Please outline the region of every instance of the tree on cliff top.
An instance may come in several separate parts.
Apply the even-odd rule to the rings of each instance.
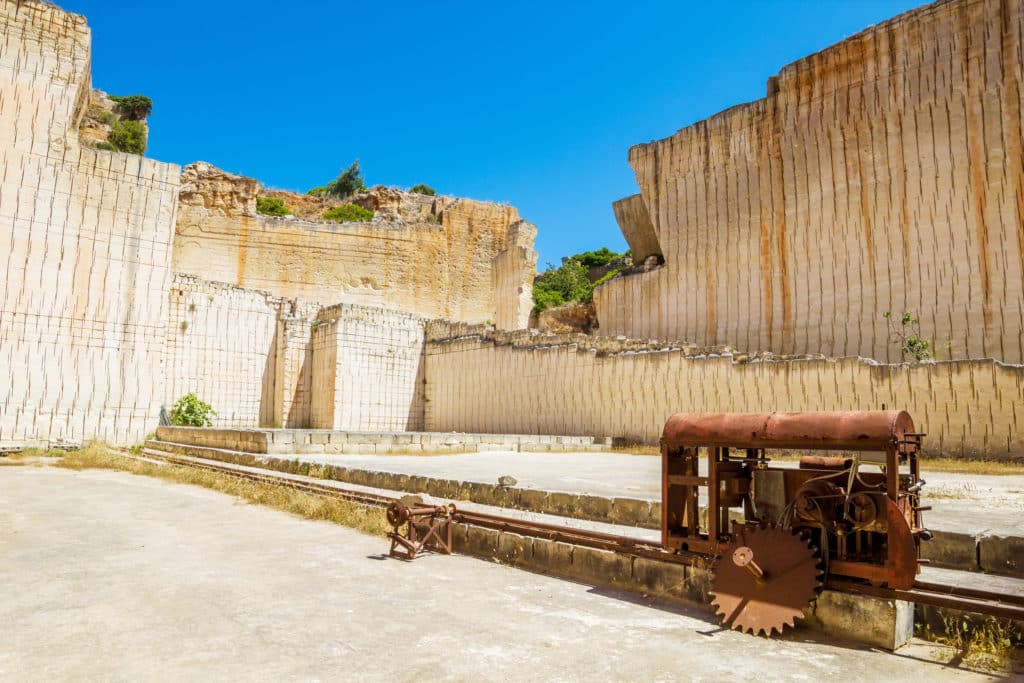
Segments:
[[[110,95],[110,100],[117,104],[118,108],[126,119],[136,121],[140,121],[146,118],[152,111],[153,104],[151,98],[138,94],[128,96],[118,96]]]
[[[349,197],[365,190],[366,186],[361,174],[361,169],[358,160],[355,160],[346,170],[342,171],[336,179],[329,182],[326,186],[313,188],[307,192],[308,195],[317,196],[329,196],[339,198]]]

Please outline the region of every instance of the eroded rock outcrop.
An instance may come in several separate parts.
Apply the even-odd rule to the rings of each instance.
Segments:
[[[206,162],[199,161],[186,166],[182,172],[179,199],[180,210],[191,213],[202,211],[213,217],[232,218],[253,217],[257,216],[256,201],[261,186],[257,180],[224,171]]]
[[[280,296],[297,297],[329,305],[341,302],[382,306],[427,317],[441,317],[470,322],[501,321],[511,326],[526,320],[532,303],[521,287],[535,275],[536,255],[532,248],[536,228],[511,228],[522,222],[514,206],[443,196],[431,197],[380,186],[346,200],[374,211],[371,222],[335,223],[296,217],[272,218],[256,212],[257,196],[276,196],[295,212],[319,219],[325,209],[342,201],[261,189],[259,182],[197,161],[183,172],[174,251],[174,271],[264,291]]]
[[[540,332],[559,334],[581,333],[590,334],[596,331],[598,326],[594,304],[590,302],[574,302],[558,307],[546,309],[539,314],[537,328]]]
[[[84,111],[78,127],[79,138],[82,144],[91,147],[101,146],[105,143],[109,143],[110,136],[116,124],[128,119],[116,102],[104,91],[93,88],[88,91]],[[144,116],[137,120],[144,132],[145,137],[148,138],[148,126]]]

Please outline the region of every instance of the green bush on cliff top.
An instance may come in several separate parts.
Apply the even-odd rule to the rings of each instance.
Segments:
[[[109,144],[118,151],[142,155],[147,147],[147,136],[146,129],[143,123],[133,120],[118,121],[113,127],[108,137]]]
[[[373,219],[374,212],[353,204],[341,204],[343,205],[331,208],[324,212],[323,217],[326,221],[340,222],[367,222]]]
[[[272,197],[266,197],[258,196],[256,202],[256,209],[261,214],[272,216],[281,217],[288,215],[291,213],[280,199]]]

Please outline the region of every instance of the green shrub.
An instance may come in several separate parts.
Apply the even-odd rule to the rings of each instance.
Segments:
[[[329,196],[343,198],[351,196],[365,190],[366,188],[361,172],[359,161],[355,160],[346,170],[342,171],[336,179],[328,183],[324,188],[324,193]]]
[[[111,95],[110,99],[117,104],[118,108],[127,119],[137,121],[144,119],[151,113],[153,104],[151,98],[137,94],[129,96],[117,96]]]
[[[435,190],[431,187],[425,184],[420,183],[414,186],[410,189],[410,193],[416,193],[429,196],[433,196],[436,194]]]
[[[616,276],[621,272],[619,269],[613,269],[600,278],[592,284],[594,289],[599,286],[610,280]]]
[[[588,268],[606,265],[621,255],[605,247],[594,251],[580,253],[563,259],[562,265],[557,268],[549,263],[547,270],[537,276],[533,285],[534,313],[538,314],[544,310],[573,302],[585,303],[592,301],[594,288],[620,274],[620,269],[613,269],[595,282],[591,283],[588,276]]]
[[[147,141],[146,127],[140,122],[133,120],[127,120],[116,123],[108,137],[108,141],[116,150],[140,155],[145,152]]]
[[[322,186],[318,187],[312,188],[306,192],[307,196],[320,197],[326,195],[326,188]]]
[[[613,259],[617,258],[621,255],[612,251],[605,247],[594,251],[586,252],[570,257],[573,259],[579,260],[583,265],[588,267],[603,266],[609,264]]]
[[[258,196],[256,202],[257,211],[261,214],[272,216],[281,217],[288,215],[291,213],[280,199],[272,197],[266,197]]]
[[[374,212],[356,205],[347,203],[336,207],[333,207],[324,212],[323,216],[324,220],[342,223],[345,222],[367,222],[373,219]]]
[[[190,392],[178,399],[171,411],[170,416],[172,425],[181,426],[212,427],[212,417],[218,415],[209,404],[197,398],[194,393]]]
[[[94,146],[95,149],[103,150],[108,151],[118,151],[112,144],[106,141],[100,141],[102,142],[97,142]]]
[[[559,267],[555,268],[552,264],[548,264],[548,269],[536,278],[533,285],[534,312],[539,314],[541,311],[574,301],[585,302],[592,299],[593,286],[589,281],[587,269],[582,263],[574,258],[569,258]]]

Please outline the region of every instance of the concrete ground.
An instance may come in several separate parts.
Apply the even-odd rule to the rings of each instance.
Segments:
[[[715,629],[700,612],[644,605],[626,597],[461,556],[427,556],[408,564],[382,557],[386,542],[333,524],[307,521],[203,489],[109,471],[72,472],[51,467],[0,467],[0,625],[0,679],[7,680],[487,680],[823,680],[992,680],[986,676],[933,662],[939,651],[931,644],[916,644],[895,655],[811,641],[804,632],[787,639],[768,640]]]
[[[343,455],[284,455],[268,456],[328,463],[345,467],[495,484],[499,476],[510,475],[516,478],[520,487],[603,496],[614,496],[661,500],[661,465],[659,457],[613,453],[525,453],[504,451],[431,456]],[[928,527],[948,532],[1005,536],[1024,536],[1024,467],[1020,475],[974,475],[928,471],[926,459],[921,466],[926,483],[924,502],[934,508],[924,515]],[[780,463],[785,467],[796,463]]]

